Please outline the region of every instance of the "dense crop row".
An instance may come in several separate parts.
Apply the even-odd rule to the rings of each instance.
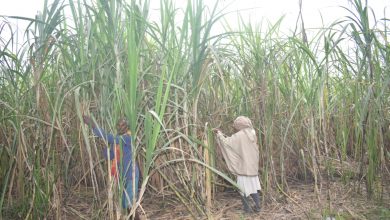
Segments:
[[[50,5],[45,5],[44,12],[33,19],[26,33],[28,40],[16,50],[16,36],[0,40],[0,176],[1,184],[0,211],[18,207],[20,215],[34,218],[61,215],[61,192],[91,185],[96,196],[95,208],[101,210],[97,215],[113,215],[112,205],[105,206],[105,200],[112,204],[112,198],[100,195],[109,183],[106,164],[101,161],[100,150],[103,143],[96,142],[82,123],[81,114],[92,115],[99,125],[115,133],[115,122],[122,114],[129,117],[134,135],[136,156],[142,168],[143,178],[142,191],[161,192],[172,191],[194,216],[207,214],[212,197],[222,182],[232,181],[225,167],[220,153],[214,143],[210,128],[219,127],[229,131],[232,120],[239,115],[247,115],[252,119],[259,136],[262,184],[265,192],[288,190],[289,179],[315,182],[315,191],[325,190],[325,182],[335,177],[359,183],[357,189],[363,189],[376,198],[381,198],[382,183],[389,173],[390,141],[389,123],[390,119],[390,51],[388,19],[373,20],[369,9],[359,0],[354,1],[348,17],[307,36],[303,24],[298,24],[299,32],[281,36],[278,30],[279,22],[264,28],[242,22],[239,30],[226,30],[224,34],[211,35],[213,26],[224,14],[217,8],[206,8],[201,0],[193,0],[183,11],[176,9],[171,1],[161,1],[160,23],[148,21],[149,1],[127,3],[119,0],[99,0],[95,3],[56,0]],[[12,29],[6,21],[19,18],[3,17],[0,24],[1,30]]]

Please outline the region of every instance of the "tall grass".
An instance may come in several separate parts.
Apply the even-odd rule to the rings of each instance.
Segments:
[[[215,36],[211,35],[214,26],[224,16],[217,3],[209,9],[201,0],[190,1],[184,9],[176,8],[173,1],[160,0],[160,22],[149,21],[150,1],[99,0],[92,4],[86,1],[62,1],[45,2],[43,13],[34,18],[3,17],[0,26],[2,30],[13,30],[7,20],[20,18],[31,22],[24,35],[28,38],[21,48],[16,49],[16,35],[1,40],[0,60],[1,64],[0,80],[0,147],[1,179],[0,216],[34,218],[60,218],[67,201],[65,194],[82,189],[93,194],[92,208],[98,212],[78,214],[82,218],[114,218],[119,215],[114,184],[108,172],[110,164],[101,160],[101,143],[92,138],[80,119],[82,114],[91,114],[98,125],[115,134],[115,122],[122,115],[128,116],[133,136],[134,158],[141,164],[142,178],[140,196],[133,209],[141,205],[145,196],[173,193],[179,202],[185,206],[193,218],[204,216],[212,218],[210,207],[222,186],[234,186],[234,177],[228,174],[221,155],[212,138],[211,129],[219,126],[230,133],[233,119],[241,114],[249,116],[253,121],[259,137],[260,155],[260,174],[265,196],[272,196],[276,192],[288,191],[291,179],[313,183],[316,193],[323,191],[325,182],[340,177],[345,181],[356,183],[356,190],[366,189],[369,195],[380,198],[383,192],[382,186],[388,176],[389,144],[389,76],[388,19],[376,20],[371,24],[369,7],[358,0],[351,2],[352,7],[345,8],[351,15],[303,39],[296,33],[286,37],[278,30],[284,18],[273,24],[264,23],[254,24],[240,20],[238,31],[227,26],[226,33]],[[306,33],[302,23],[301,31]]]

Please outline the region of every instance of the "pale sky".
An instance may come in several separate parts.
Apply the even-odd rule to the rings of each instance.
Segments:
[[[237,12],[241,13],[243,17],[254,23],[260,23],[260,21],[268,20],[274,22],[283,15],[286,16],[283,22],[282,28],[293,30],[294,29],[299,10],[298,0],[220,0],[218,8],[226,8],[223,12],[231,12],[224,17],[234,27],[238,21]],[[348,0],[302,0],[303,10],[302,12],[306,29],[322,27],[322,18],[325,25],[347,16],[347,11],[338,6],[344,6],[351,9],[351,6]],[[0,15],[7,15],[29,17],[33,18],[37,12],[43,9],[44,0],[0,0]],[[386,17],[390,19],[390,0],[368,0],[368,4],[374,11],[377,19],[385,17],[384,12],[386,10]],[[159,0],[150,0],[150,19],[158,17]],[[176,7],[183,7],[187,1],[183,0],[175,0]],[[217,0],[204,0],[212,8]],[[23,28],[23,26],[19,20],[18,25]]]

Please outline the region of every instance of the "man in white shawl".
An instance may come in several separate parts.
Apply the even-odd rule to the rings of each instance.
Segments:
[[[227,138],[219,129],[215,129],[217,136],[217,140],[220,146],[224,158],[230,171],[237,176],[237,184],[239,187],[245,212],[250,213],[252,210],[249,205],[249,196],[251,196],[255,203],[255,211],[260,212],[260,203],[258,190],[261,190],[258,174],[259,164],[259,148],[257,144],[257,138],[256,133],[249,118],[244,116],[240,116],[233,122],[233,127],[238,132]]]

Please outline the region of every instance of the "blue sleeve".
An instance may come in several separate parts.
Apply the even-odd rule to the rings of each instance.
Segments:
[[[115,143],[119,143],[120,140],[123,145],[122,147],[123,147],[127,146],[127,150],[125,147],[123,150],[124,152],[128,151],[130,155],[129,159],[130,158],[131,160],[131,136],[127,135],[125,135],[118,137],[117,135],[116,140],[119,141]],[[114,148],[112,143],[110,148],[105,147],[103,150],[103,157],[104,155],[105,159],[108,159],[108,154],[107,149],[109,149],[110,156],[109,159],[110,160],[114,159],[115,151],[114,153],[115,146]]]
[[[93,128],[93,133],[97,136],[107,141],[110,146],[110,148],[104,147],[102,151],[104,158],[107,159],[111,160],[114,159],[114,146],[113,148],[114,142],[118,144],[119,138],[115,137],[111,134],[110,133],[106,133],[103,129],[99,128]],[[111,157],[108,157],[108,151],[106,150],[109,150],[109,156]]]
[[[123,139],[124,144],[130,147],[131,149],[131,143],[132,145],[131,140],[132,142],[132,137],[129,135],[124,135],[122,136],[121,137],[122,141]]]
[[[108,159],[108,151],[106,150],[109,150],[109,156],[110,154],[109,160],[113,160],[115,155],[114,154],[114,147],[109,147],[111,148],[104,147],[103,150],[103,155],[106,160]]]
[[[111,145],[115,142],[117,143],[119,142],[119,138],[118,137],[114,137],[112,134],[108,133],[106,133],[103,129],[99,128],[93,128],[93,133],[97,136],[104,139],[105,140]]]

